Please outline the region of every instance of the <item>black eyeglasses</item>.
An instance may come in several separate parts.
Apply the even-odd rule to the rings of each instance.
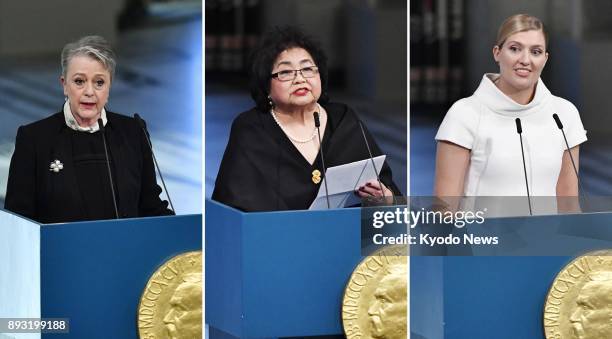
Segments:
[[[297,76],[298,71],[304,78],[310,78],[315,77],[318,73],[318,67],[314,66],[310,66],[295,70],[282,70],[278,72],[271,74],[271,77],[279,80],[280,81],[290,81],[294,80]]]

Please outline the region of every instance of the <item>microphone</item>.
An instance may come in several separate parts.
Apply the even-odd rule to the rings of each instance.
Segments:
[[[526,166],[522,137],[522,129],[521,122],[520,118],[516,118],[515,121],[516,125],[516,129],[520,139],[521,150],[522,156],[522,161],[524,170],[525,178],[525,182],[527,191],[527,195],[530,215],[533,215],[532,210],[531,201],[528,183],[528,179],[526,170]]]
[[[143,131],[153,159],[156,168],[162,182],[163,187],[169,202],[172,211],[176,214],[176,212],[174,208],[168,191],[160,168],[157,161],[153,150],[148,131],[147,130],[146,125],[144,121],[138,113],[134,113],[134,118],[137,122]]]
[[[116,219],[119,219],[119,215],[118,211],[116,198],[113,181],[109,158],[105,134],[105,128],[103,122],[100,117],[97,122],[98,122],[99,130],[101,132],[103,143],[105,156],[107,167],[110,185],[113,202]]]
[[[376,175],[376,178],[382,193],[383,199],[386,203],[386,197],[381,180],[380,179],[379,173],[376,167],[371,150],[369,143],[366,137],[364,128],[362,123],[360,119],[358,118],[357,117],[357,121],[359,125],[368,153],[373,167]],[[395,203],[395,198],[396,197],[392,196],[393,202],[394,205]]]
[[[577,179],[579,189],[579,193],[582,192],[585,194],[581,184],[581,181],[575,164],[574,159],[570,150],[569,144],[567,140],[566,135],[564,132],[563,125],[560,119],[556,113],[555,112],[552,116],[555,121],[558,128],[562,133],[566,146],[566,150],[567,150]]]
[[[326,178],[326,168],[324,160],[323,151],[323,146],[321,138],[320,129],[320,124],[319,113],[315,111],[314,113],[313,113],[315,126],[317,129],[319,144],[320,145],[319,150],[324,176],[324,182],[326,198],[328,209],[330,209],[330,204],[328,190],[328,186]]]

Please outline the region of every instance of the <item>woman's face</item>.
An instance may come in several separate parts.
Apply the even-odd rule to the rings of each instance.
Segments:
[[[270,89],[270,96],[276,109],[291,111],[300,108],[304,108],[317,102],[321,94],[321,80],[318,71],[311,77],[304,77],[300,71],[294,78],[286,81],[282,81],[278,78],[271,78]],[[290,48],[279,54],[273,65],[272,74],[285,71],[299,70],[306,68],[316,67],[314,60],[310,54],[303,48]]]
[[[99,61],[87,56],[75,56],[69,61],[65,77],[61,77],[61,81],[64,89],[64,95],[68,98],[72,114],[79,125],[85,127],[92,125],[100,116],[102,110],[108,100],[111,83],[111,77],[109,72]]]
[[[548,58],[548,54],[546,51],[546,44],[544,35],[541,30],[528,30],[530,31],[518,32],[508,37],[501,47],[495,46],[493,50],[494,57],[500,68],[500,87],[510,88],[519,91],[533,89],[537,82]]]

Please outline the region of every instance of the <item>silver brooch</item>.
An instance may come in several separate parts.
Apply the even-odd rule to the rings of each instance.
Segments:
[[[55,160],[50,163],[50,171],[57,173],[61,170],[63,169],[63,165],[59,160]]]

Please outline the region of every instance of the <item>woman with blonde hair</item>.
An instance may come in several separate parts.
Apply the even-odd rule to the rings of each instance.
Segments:
[[[455,102],[447,113],[436,135],[437,147],[434,195],[443,197],[474,196],[527,196],[526,181],[531,196],[578,196],[578,180],[573,168],[570,152],[578,168],[579,145],[588,139],[576,107],[568,101],[553,95],[544,84],[540,76],[549,56],[547,49],[547,34],[543,23],[536,17],[519,13],[508,18],[499,27],[496,44],[491,52],[500,69],[498,74],[485,74],[473,95]],[[552,115],[557,114],[564,127],[570,151],[568,152],[563,137]],[[521,124],[523,145],[521,146],[517,129],[517,117]]]

